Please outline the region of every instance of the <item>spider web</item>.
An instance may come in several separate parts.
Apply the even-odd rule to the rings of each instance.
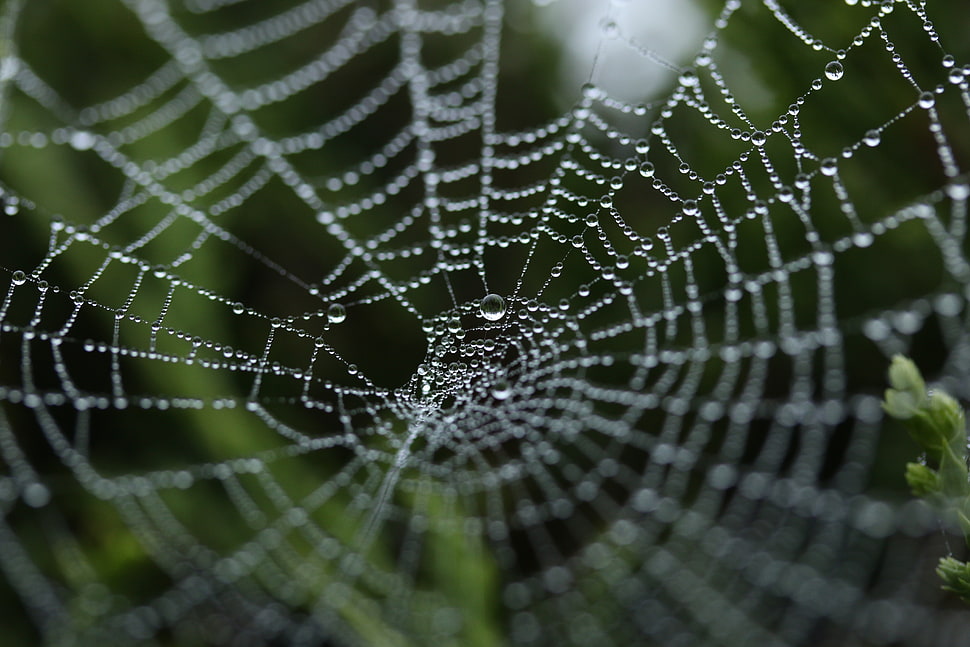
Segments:
[[[894,352],[910,353],[952,393],[967,397],[967,162],[970,116],[964,6],[958,3],[729,1],[689,6],[705,26],[694,43],[687,27],[677,49],[642,25],[652,2],[555,3],[190,0],[81,3],[7,1],[0,15],[0,183],[3,205],[0,263],[10,283],[0,303],[0,598],[13,642],[54,644],[547,645],[959,645],[970,629],[966,613],[939,591],[934,561],[963,542],[906,492],[902,467],[916,451],[879,409],[886,365]],[[555,79],[558,43],[541,25],[596,25],[581,88]]]

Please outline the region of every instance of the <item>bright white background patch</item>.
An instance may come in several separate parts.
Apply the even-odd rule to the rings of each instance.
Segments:
[[[648,101],[673,82],[677,74],[661,62],[643,59],[644,64],[630,65],[634,47],[649,51],[659,59],[673,66],[685,66],[699,49],[706,34],[711,27],[710,20],[691,0],[535,0],[538,26],[565,43],[561,83],[572,99],[580,85],[591,80],[615,98],[631,102]]]

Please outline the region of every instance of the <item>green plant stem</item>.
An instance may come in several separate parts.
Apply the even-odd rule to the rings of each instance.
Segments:
[[[970,481],[967,464],[968,458],[966,421],[963,409],[955,399],[941,391],[927,390],[922,375],[910,359],[898,355],[893,358],[889,371],[890,388],[886,391],[883,407],[890,416],[903,422],[912,437],[926,453],[929,464],[909,463],[906,467],[906,479],[914,495],[925,499],[937,508],[944,520],[959,526],[970,546]],[[970,564],[949,556],[940,559],[936,572],[944,582],[943,588],[956,594],[970,604]]]

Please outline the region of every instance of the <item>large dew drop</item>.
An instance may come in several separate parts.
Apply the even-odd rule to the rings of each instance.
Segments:
[[[504,379],[500,379],[492,385],[492,394],[495,399],[504,400],[510,396],[512,392],[512,388],[509,382]]]
[[[92,133],[85,131],[75,131],[70,135],[69,143],[71,147],[78,151],[86,151],[92,149],[96,142],[94,135]]]
[[[330,324],[341,324],[346,318],[346,310],[340,303],[332,303],[327,310],[327,318]]]
[[[832,61],[825,66],[825,75],[829,80],[836,81],[842,78],[844,74],[844,69],[842,64],[837,61]]]
[[[483,317],[490,321],[498,321],[506,314],[506,307],[504,299],[500,296],[496,294],[489,294],[481,300],[480,312]]]

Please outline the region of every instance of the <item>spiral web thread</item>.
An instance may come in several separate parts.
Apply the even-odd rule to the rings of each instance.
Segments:
[[[639,104],[599,82],[604,50],[567,112],[517,129],[501,92],[529,38],[508,28],[517,3],[317,0],[270,4],[247,0],[127,0],[99,3],[119,37],[150,53],[121,65],[128,50],[95,33],[78,56],[124,72],[89,98],[56,67],[69,68],[75,43],[31,45],[59,9],[10,0],[1,13],[2,264],[10,285],[0,302],[0,588],[15,635],[52,644],[329,644],[958,645],[970,629],[968,615],[937,589],[935,559],[961,543],[900,486],[905,451],[894,454],[878,399],[889,356],[923,349],[934,374],[956,395],[967,395],[967,165],[970,70],[932,24],[934,5],[916,1],[827,3],[809,14],[795,2],[726,1],[686,60],[671,60],[627,29],[632,2],[595,5],[602,48],[620,48],[625,66],[655,69],[666,85]],[[739,71],[753,27],[788,43],[788,78],[747,114],[753,86]]]

